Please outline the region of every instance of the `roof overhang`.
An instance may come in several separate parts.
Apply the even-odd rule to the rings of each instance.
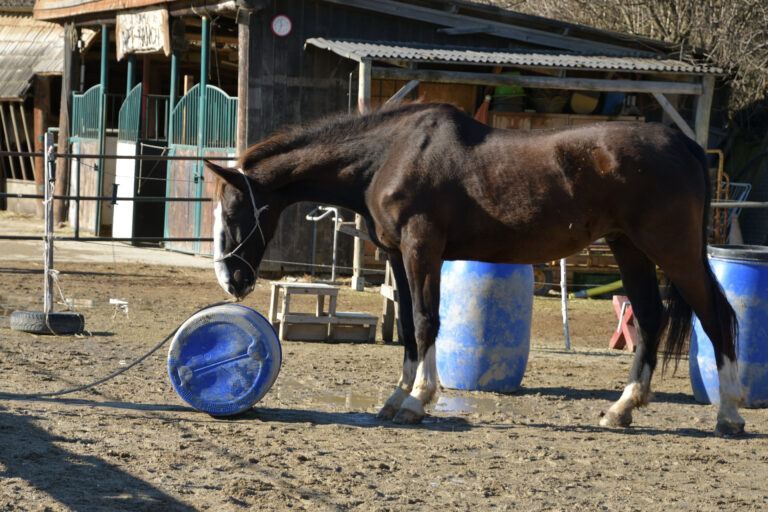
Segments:
[[[64,46],[63,28],[59,25],[35,20],[30,16],[0,15],[0,101],[17,101],[23,99],[28,90],[35,75],[58,75],[62,74]]]
[[[587,53],[559,51],[499,49],[442,46],[411,43],[317,38],[309,38],[306,44],[334,52],[338,55],[360,62],[365,60],[397,65],[405,63],[480,66],[499,66],[519,68],[565,70],[579,70],[634,73],[701,75],[706,74],[722,75],[722,69],[712,66],[691,63],[665,58],[642,56],[629,52],[623,55]]]

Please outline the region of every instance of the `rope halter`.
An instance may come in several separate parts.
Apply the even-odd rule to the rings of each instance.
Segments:
[[[247,176],[241,168],[236,168],[243,176],[247,186],[254,214],[255,223],[253,227],[246,237],[233,249],[229,252],[214,259],[214,262],[219,262],[231,257],[235,257],[245,263],[251,271],[255,280],[257,276],[256,270],[254,268],[248,261],[237,253],[243,246],[253,235],[258,230],[261,236],[264,246],[266,246],[265,238],[259,222],[260,214],[269,207],[266,205],[261,208],[257,207],[251,185]]]

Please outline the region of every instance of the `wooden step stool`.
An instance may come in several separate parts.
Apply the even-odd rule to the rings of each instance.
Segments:
[[[374,341],[378,317],[362,313],[341,313],[336,311],[336,307],[339,287],[324,284],[304,283],[271,282],[271,295],[269,320],[278,331],[279,340],[312,341]],[[290,311],[290,299],[291,295],[317,295],[317,301],[314,313]],[[329,298],[327,312],[325,308],[325,297]],[[279,311],[277,306],[282,294],[282,302]]]

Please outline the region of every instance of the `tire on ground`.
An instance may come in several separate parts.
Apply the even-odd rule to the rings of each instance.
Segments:
[[[47,315],[42,311],[34,311],[16,310],[11,313],[10,318],[10,327],[14,330],[38,334],[73,334],[82,332],[84,328],[84,319],[81,314],[66,312],[51,313]]]

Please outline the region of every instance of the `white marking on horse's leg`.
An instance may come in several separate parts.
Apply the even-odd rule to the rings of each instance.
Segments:
[[[403,402],[408,396],[413,388],[414,381],[416,377],[417,362],[406,357],[403,364],[403,367],[399,381],[394,391],[385,403],[384,408],[390,407],[395,412],[400,408]]]
[[[223,253],[224,231],[222,217],[222,206],[219,200],[214,210],[214,218],[213,235],[214,241],[213,245],[214,255],[214,268],[217,279],[220,285],[227,293],[231,295],[230,273],[226,265],[225,261],[219,259]]]
[[[717,424],[715,432],[720,435],[730,435],[743,433],[745,422],[738,412],[739,406],[743,404],[746,396],[746,394],[738,375],[738,365],[736,361],[732,361],[728,357],[724,357],[724,364],[718,371],[719,383],[720,405],[717,418]]]
[[[643,368],[639,381],[632,382],[627,385],[618,401],[612,405],[606,414],[600,421],[600,426],[629,426],[632,421],[632,410],[637,407],[641,407],[648,404],[650,393],[650,383],[652,372],[647,363]]]
[[[419,419],[425,415],[424,406],[431,401],[437,388],[437,377],[435,353],[435,345],[433,344],[427,351],[423,359],[418,365],[415,379],[411,393],[402,403],[401,408],[414,413]]]

